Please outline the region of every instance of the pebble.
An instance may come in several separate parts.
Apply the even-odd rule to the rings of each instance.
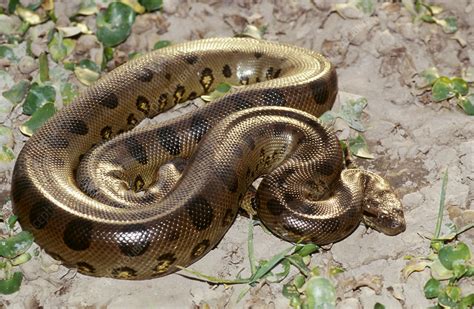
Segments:
[[[29,74],[38,69],[39,66],[37,62],[30,56],[24,56],[20,61],[18,65],[20,72],[24,74]]]

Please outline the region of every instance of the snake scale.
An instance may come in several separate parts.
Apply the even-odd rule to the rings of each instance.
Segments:
[[[344,169],[342,150],[335,135],[315,118],[332,107],[337,93],[337,79],[334,67],[320,54],[303,48],[248,38],[215,38],[182,43],[146,54],[115,69],[80,94],[71,105],[65,107],[36,132],[20,152],[14,170],[12,182],[13,209],[23,229],[33,232],[37,243],[55,258],[85,274],[123,279],[146,279],[169,274],[200,259],[218,243],[235,219],[240,203],[254,180],[263,177],[254,200],[259,219],[274,233],[285,240],[328,244],[344,238],[362,222],[388,235],[398,234],[406,228],[402,208],[390,185],[381,177],[360,169]],[[152,117],[176,105],[212,91],[220,81],[242,86],[194,111],[150,127],[132,129],[143,119]]]

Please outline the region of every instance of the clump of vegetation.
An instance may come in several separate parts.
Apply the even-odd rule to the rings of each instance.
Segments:
[[[467,278],[474,277],[474,261],[469,246],[465,243],[458,240],[457,238],[460,234],[473,227],[473,223],[458,230],[455,226],[450,226],[451,233],[441,236],[440,235],[443,213],[445,205],[445,198],[448,175],[447,170],[444,174],[440,200],[440,204],[437,222],[434,235],[431,239],[431,252],[429,255],[416,257],[410,256],[407,257],[410,261],[407,266],[403,269],[403,274],[406,279],[412,272],[422,271],[426,268],[430,268],[431,274],[431,278],[424,284],[424,294],[427,299],[432,299],[436,301],[437,308],[452,308],[465,309],[474,307],[474,293],[467,295],[463,295],[460,285],[461,280],[470,280]]]
[[[16,270],[18,266],[27,262],[31,259],[32,255],[28,252],[33,242],[33,238],[32,234],[26,231],[22,231],[18,233],[15,233],[14,228],[17,218],[16,216],[11,216],[3,222],[5,227],[4,230],[0,230],[0,294],[11,294],[19,290],[23,277],[23,273]]]
[[[429,4],[422,0],[401,0],[407,10],[411,13],[414,19],[414,22],[420,22],[435,23],[442,27],[444,32],[450,34],[456,32],[458,28],[457,23],[456,17],[452,16],[448,16],[443,18],[438,16],[444,11],[442,7],[435,5]]]
[[[471,86],[474,81],[467,73],[465,77],[448,77],[440,74],[436,68],[432,67],[421,72],[420,75],[423,80],[420,84],[417,85],[418,88],[431,90],[432,94],[432,100],[436,102],[449,101],[455,101],[458,106],[463,109],[464,112],[469,115],[474,115],[474,92]]]
[[[291,265],[297,268],[300,274],[283,288],[283,295],[290,299],[291,306],[295,308],[315,308],[315,306],[326,306],[323,308],[334,308],[336,300],[335,289],[331,281],[319,275],[317,268],[310,269],[308,265],[311,259],[310,255],[318,251],[319,247],[314,244],[296,244],[287,248],[268,259],[257,261],[254,255],[253,236],[253,232],[254,226],[260,224],[258,221],[250,220],[249,224],[248,243],[248,249],[250,269],[250,276],[246,278],[241,278],[239,274],[236,279],[224,279],[206,275],[194,270],[182,268],[184,271],[193,275],[198,279],[209,283],[218,284],[246,284],[247,288],[243,289],[237,298],[238,303],[252,287],[264,281],[271,283],[279,283],[289,276]]]

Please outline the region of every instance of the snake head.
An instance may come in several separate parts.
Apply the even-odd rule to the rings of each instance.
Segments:
[[[387,181],[381,177],[368,171],[364,171],[365,181],[365,194],[363,204],[363,220],[366,225],[384,234],[393,236],[405,231],[406,225],[402,205],[399,199]]]

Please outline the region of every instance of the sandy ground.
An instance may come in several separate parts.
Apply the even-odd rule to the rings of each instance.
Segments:
[[[341,295],[340,308],[372,308],[377,301],[389,308],[425,308],[433,304],[423,296],[423,286],[429,276],[429,272],[415,273],[405,281],[400,273],[405,264],[404,255],[420,255],[428,253],[429,242],[419,235],[430,235],[434,229],[438,206],[442,172],[447,168],[449,172],[446,221],[451,220],[460,226],[472,221],[474,208],[474,120],[452,104],[432,103],[429,94],[422,94],[414,88],[415,73],[434,65],[447,75],[459,75],[462,68],[474,66],[474,25],[472,1],[436,1],[458,18],[458,36],[467,43],[464,47],[450,35],[444,34],[438,25],[424,23],[415,25],[407,11],[399,4],[379,3],[374,16],[346,20],[336,13],[331,13],[329,1],[296,2],[255,0],[223,1],[210,1],[199,3],[186,1],[165,1],[163,12],[138,16],[131,36],[119,49],[124,53],[149,50],[158,39],[168,39],[176,42],[208,37],[231,36],[242,30],[245,24],[268,25],[266,39],[286,42],[320,51],[331,59],[338,68],[340,91],[366,97],[369,102],[363,118],[367,131],[365,135],[375,160],[358,160],[359,164],[386,177],[396,189],[404,204],[408,230],[401,235],[390,237],[368,230],[362,226],[346,239],[333,245],[331,249],[313,256],[313,265],[320,265],[322,269],[331,265],[340,265],[347,270],[336,279]],[[0,308],[74,307],[101,308],[198,308],[207,303],[213,308],[287,308],[289,302],[281,294],[282,284],[262,284],[254,287],[240,303],[236,304],[236,297],[245,286],[213,286],[175,274],[162,278],[138,282],[86,277],[56,264],[45,253],[23,266],[25,279],[20,292],[9,296],[0,296]],[[231,278],[244,268],[243,274],[248,273],[247,248],[247,218],[239,217],[219,245],[192,267],[205,273]],[[255,236],[257,258],[267,258],[289,245],[256,227]],[[18,108],[2,122],[15,129],[15,154],[20,150],[25,139],[16,128],[25,119]],[[1,176],[0,197],[9,196],[10,166]],[[473,244],[473,231],[462,236],[463,241]],[[350,285],[351,280],[370,282],[368,286]],[[335,110],[344,98],[339,97]],[[4,207],[7,211],[11,205],[7,202]]]

